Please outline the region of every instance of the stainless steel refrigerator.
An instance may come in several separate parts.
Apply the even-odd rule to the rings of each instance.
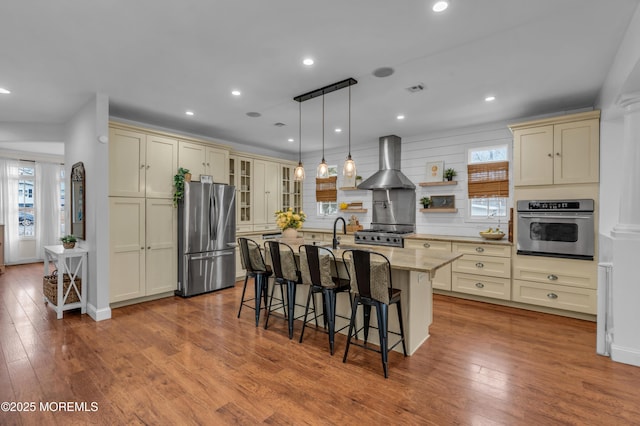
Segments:
[[[235,187],[224,184],[193,182],[185,182],[184,198],[178,203],[178,288],[176,295],[188,297],[233,286],[235,282],[235,231],[236,227],[235,200]]]

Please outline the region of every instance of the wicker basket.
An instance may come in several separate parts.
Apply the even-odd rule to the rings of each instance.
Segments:
[[[54,270],[51,275],[47,275],[43,277],[43,294],[51,303],[57,306],[58,305],[57,292],[58,277],[57,275],[58,271]],[[68,304],[80,302],[80,299],[76,291],[72,289],[69,293],[65,303]],[[71,279],[69,275],[65,273],[63,277],[63,298],[71,284]],[[75,284],[79,291],[82,291],[80,276],[75,277]]]

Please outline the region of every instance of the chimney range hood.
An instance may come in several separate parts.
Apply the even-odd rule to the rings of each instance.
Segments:
[[[360,189],[374,190],[401,189],[415,189],[415,185],[400,171],[401,163],[401,138],[395,135],[390,135],[379,138],[379,170],[370,177],[362,182],[358,187]]]

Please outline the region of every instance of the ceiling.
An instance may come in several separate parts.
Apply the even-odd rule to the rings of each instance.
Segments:
[[[108,95],[113,116],[294,155],[298,152],[299,110],[302,106],[302,151],[309,152],[322,148],[322,97],[299,103],[293,97],[350,77],[359,82],[351,88],[351,144],[377,146],[377,137],[393,133],[405,138],[455,128],[593,106],[638,1],[634,0],[453,0],[449,10],[435,15],[428,0],[304,0],[168,1],[150,0],[94,2],[83,0],[26,0],[1,2],[0,9],[0,86],[12,90],[10,95],[0,95],[0,122],[65,123],[96,91]],[[348,144],[348,88],[325,95],[325,142],[327,149]],[[373,76],[374,69],[391,66],[395,72],[385,79]],[[425,90],[411,94],[406,87],[422,84]],[[309,68],[301,63],[306,56],[316,60]],[[262,114],[255,119],[246,115],[248,111]],[[241,97],[230,94],[233,88],[242,91]],[[491,103],[484,100],[490,94],[497,98]],[[334,133],[335,126],[345,130],[340,134]]]

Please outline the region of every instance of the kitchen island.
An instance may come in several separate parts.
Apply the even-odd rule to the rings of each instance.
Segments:
[[[408,354],[413,354],[429,337],[429,327],[433,321],[432,300],[432,287],[431,280],[436,270],[452,262],[462,255],[456,253],[438,254],[427,254],[422,250],[407,248],[398,248],[378,246],[358,245],[356,246],[345,246],[344,249],[352,248],[375,251],[386,256],[391,262],[393,287],[402,290],[402,304],[403,322],[405,329],[405,341]],[[350,314],[350,304],[346,297],[338,296],[336,307],[336,330],[347,325]],[[334,253],[338,262],[338,274],[342,277],[347,277],[346,271],[342,262],[343,249],[334,249]],[[389,330],[399,330],[396,313],[389,314]],[[296,303],[303,306],[306,301],[307,295],[306,291],[299,291],[296,295]],[[280,240],[292,246],[296,254],[299,245],[303,243],[300,239],[292,240],[285,240]],[[369,340],[373,343],[378,343],[376,333],[370,333]],[[371,324],[376,324],[375,311],[372,311]],[[304,312],[296,310],[296,317]],[[401,351],[401,347],[397,346],[394,350]],[[326,245],[326,242],[318,242],[319,245]],[[255,241],[262,245],[264,241]],[[359,315],[360,321],[363,316]]]

